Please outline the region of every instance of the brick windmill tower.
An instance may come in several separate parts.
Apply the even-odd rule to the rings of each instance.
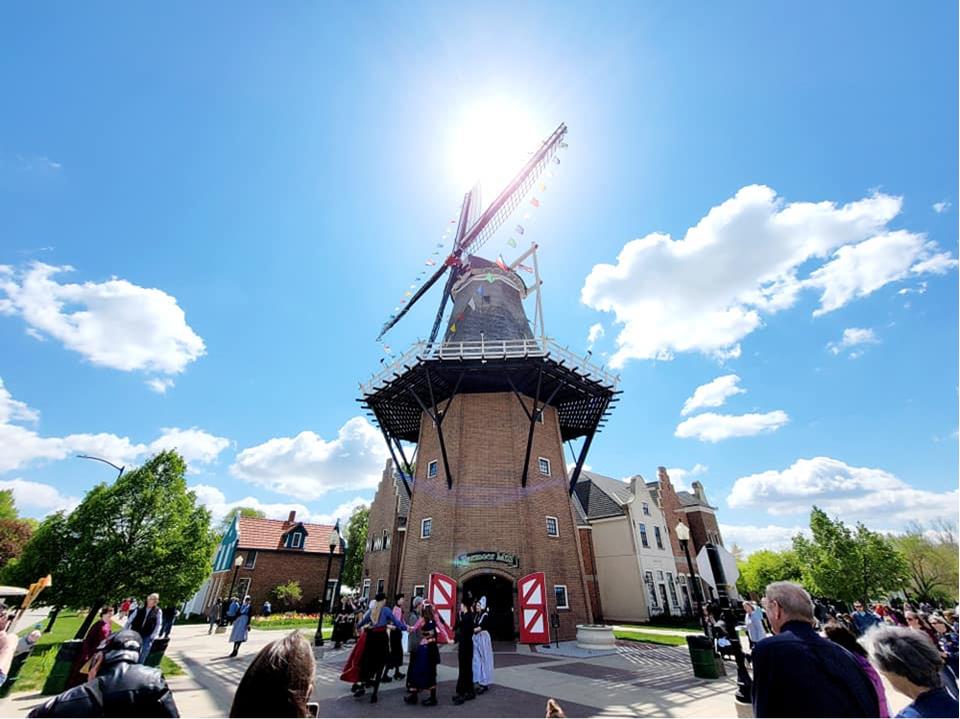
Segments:
[[[383,327],[382,337],[435,282],[447,275],[445,289],[429,341],[416,344],[362,387],[362,402],[383,432],[396,468],[389,487],[398,487],[406,513],[401,550],[393,552],[395,589],[410,596],[424,591],[450,622],[460,595],[488,596],[494,636],[529,643],[549,641],[551,618],[555,623],[552,635],[572,640],[578,624],[591,621],[578,534],[570,497],[597,429],[617,398],[617,378],[562,349],[544,334],[536,244],[509,265],[499,259],[495,263],[474,254],[516,208],[561,144],[567,129],[562,124],[541,146],[514,179],[482,213],[476,210],[480,193],[473,189],[465,198],[452,250],[443,265]],[[580,442],[574,469],[568,473],[562,445]],[[515,269],[531,257],[535,280],[529,288]],[[441,342],[436,341],[448,298],[454,301]],[[536,295],[532,327],[522,303],[531,293]],[[370,516],[389,492],[379,491]],[[415,454],[408,458],[405,446],[416,445]]]

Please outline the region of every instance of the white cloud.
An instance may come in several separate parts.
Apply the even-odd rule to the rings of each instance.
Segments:
[[[587,340],[589,349],[592,349],[595,343],[605,335],[605,331],[601,323],[596,323],[591,325],[588,332],[588,336]]]
[[[930,273],[941,275],[945,274],[958,266],[958,261],[945,251],[934,255],[914,265],[909,269],[915,274]]]
[[[205,353],[204,341],[190,328],[175,298],[158,289],[140,287],[125,280],[114,278],[101,283],[61,284],[52,277],[58,273],[73,270],[68,266],[53,266],[35,261],[20,273],[10,269],[0,274],[0,313],[20,316],[34,331],[53,337],[95,364],[125,371],[145,371],[168,375],[176,374]]]
[[[687,479],[705,474],[708,471],[709,467],[700,463],[696,463],[691,469],[680,468],[676,467],[667,469],[667,473],[676,489],[689,491],[690,489]]]
[[[326,440],[311,431],[304,431],[294,437],[273,438],[259,445],[242,450],[229,470],[234,477],[279,493],[309,500],[317,499],[332,490],[374,488],[378,484],[388,452],[381,435],[365,418],[359,416],[350,419],[341,427],[335,440]]]
[[[828,343],[827,347],[829,351],[837,356],[845,350],[855,347],[859,345],[880,343],[873,330],[868,328],[846,328],[843,332],[841,340]],[[862,350],[851,352],[849,356],[854,359],[862,354]]]
[[[617,368],[630,359],[668,359],[678,352],[699,352],[722,358],[740,355],[740,341],[763,324],[763,317],[794,305],[805,288],[821,292],[820,315],[912,273],[946,271],[951,258],[937,259],[937,245],[917,233],[890,230],[888,224],[900,213],[903,199],[879,193],[841,206],[831,202],[786,202],[769,187],[755,185],[742,188],[735,196],[713,208],[678,241],[665,234],[652,234],[626,243],[613,264],[596,264],[585,280],[580,301],[595,310],[612,312],[622,326],[611,364]]]
[[[941,214],[945,212],[950,209],[951,205],[950,201],[940,201],[933,204],[932,208],[937,214]]]
[[[222,451],[229,447],[230,439],[216,436],[201,429],[194,427],[189,429],[169,428],[162,428],[160,437],[149,445],[148,451],[154,453],[169,449],[176,449],[188,464],[208,464],[214,462]]]
[[[371,500],[358,496],[339,505],[330,512],[315,512],[302,503],[266,503],[255,497],[248,496],[238,500],[228,502],[223,492],[219,488],[209,485],[199,484],[189,487],[197,496],[198,501],[209,509],[214,521],[219,521],[232,509],[239,506],[248,507],[262,511],[268,518],[287,519],[290,511],[296,511],[298,519],[307,522],[323,524],[334,524],[338,518],[341,522],[341,528],[345,533],[346,522],[356,507],[369,504]]]
[[[151,390],[160,394],[165,394],[167,390],[174,386],[174,381],[169,378],[149,378],[145,383]]]
[[[728,548],[735,544],[741,547],[746,555],[762,549],[781,550],[791,546],[793,537],[798,534],[809,535],[809,528],[802,526],[782,526],[770,524],[765,526],[745,525],[736,525],[720,523],[719,528],[724,544]]]
[[[17,478],[10,480],[0,480],[0,490],[12,490],[16,506],[21,513],[28,516],[43,516],[62,509],[70,511],[80,503],[76,497],[62,495],[58,489],[51,485]]]
[[[188,462],[195,465],[211,462],[230,444],[228,439],[215,436],[198,428],[183,430],[176,428],[164,428],[160,437],[150,444],[134,443],[129,438],[107,433],[81,433],[62,436],[44,436],[31,427],[25,427],[22,423],[37,424],[40,414],[23,402],[13,399],[0,377],[0,473],[16,470],[34,462],[62,460],[79,453],[98,456],[120,465],[130,464],[147,453],[176,447]]]
[[[939,492],[918,489],[892,474],[881,469],[850,466],[841,461],[827,457],[816,457],[809,459],[800,459],[783,471],[772,470],[739,478],[735,481],[726,503],[733,508],[759,508],[774,516],[807,514],[815,504],[831,515],[838,515],[848,522],[859,520],[892,522],[925,521],[948,516],[955,519],[959,494],[958,490]]]
[[[740,379],[736,374],[729,374],[717,378],[696,388],[693,394],[685,402],[681,411],[681,416],[686,416],[699,409],[706,407],[721,407],[729,397],[747,392],[738,386]]]
[[[715,442],[735,437],[746,437],[775,431],[787,423],[789,419],[788,414],[780,409],[765,413],[754,413],[739,415],[726,415],[709,412],[697,415],[682,422],[675,428],[675,436],[681,438],[695,438],[701,441]]]

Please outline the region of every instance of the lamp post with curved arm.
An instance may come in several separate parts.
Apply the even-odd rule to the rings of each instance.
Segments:
[[[122,475],[125,469],[125,466],[118,466],[108,460],[99,457],[86,455],[76,455],[77,458],[82,458],[101,462],[110,466],[119,471],[117,478],[119,479]]]

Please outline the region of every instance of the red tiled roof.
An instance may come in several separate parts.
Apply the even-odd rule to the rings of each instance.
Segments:
[[[254,549],[273,550],[282,549],[284,535],[291,529],[299,525],[303,526],[307,533],[303,550],[288,550],[293,551],[318,552],[325,554],[329,552],[329,540],[333,527],[329,525],[324,525],[301,522],[297,521],[291,522],[284,520],[255,518],[240,516],[238,549]],[[341,549],[337,546],[336,553],[340,553]]]

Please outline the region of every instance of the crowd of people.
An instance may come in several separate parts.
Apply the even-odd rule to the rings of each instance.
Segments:
[[[897,717],[958,717],[957,666],[958,625],[956,612],[906,603],[875,604],[871,609],[856,601],[850,613],[832,603],[812,599],[803,587],[790,582],[774,582],[767,587],[761,606],[745,605],[746,623],[751,649],[753,711],[756,717],[889,717],[891,713],[882,677],[911,701]]]

